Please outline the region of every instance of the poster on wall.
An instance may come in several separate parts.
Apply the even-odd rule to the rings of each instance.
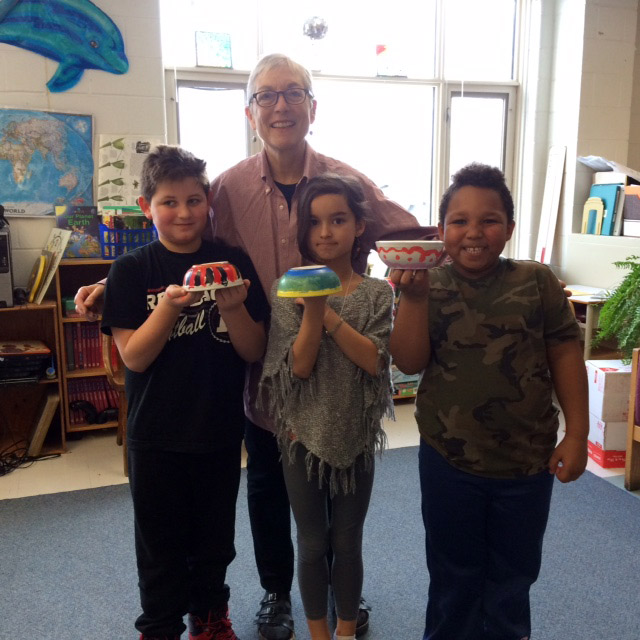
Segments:
[[[144,160],[153,147],[165,143],[162,139],[153,137],[126,135],[114,135],[100,134],[99,139],[97,181],[98,179],[97,198],[97,204],[101,213],[104,206],[115,206],[120,205],[127,206],[136,205],[140,192],[140,177]]]
[[[92,141],[93,131],[92,116],[6,108],[0,108],[0,198],[8,216],[34,216],[53,215],[55,205],[93,205],[93,170]]]

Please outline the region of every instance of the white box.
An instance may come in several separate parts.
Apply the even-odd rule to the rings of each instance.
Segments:
[[[622,235],[632,237],[640,237],[640,220],[628,219],[623,219]]]
[[[585,364],[587,368],[589,396],[589,412],[599,419],[606,422],[626,422],[628,417],[628,410],[631,379],[631,365],[624,365],[621,360],[588,360]]]
[[[627,429],[627,422],[620,421],[616,422],[606,422],[591,414],[589,415],[589,441],[606,451],[613,450],[623,451],[626,450]]]
[[[588,454],[590,458],[603,468],[617,468],[625,466],[626,452],[627,422],[605,422],[590,413],[589,421]]]

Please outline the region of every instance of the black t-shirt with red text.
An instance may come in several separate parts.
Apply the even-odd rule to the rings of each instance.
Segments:
[[[235,352],[211,291],[205,291],[199,303],[183,309],[166,344],[154,362],[142,374],[126,370],[126,389],[128,401],[127,440],[131,449],[205,453],[220,450],[238,443],[242,437],[244,425],[243,392],[246,363]],[[269,312],[268,304],[252,263],[243,251],[217,241],[203,243],[198,252],[185,254],[170,252],[158,240],[117,258],[109,271],[101,330],[110,335],[111,328],[136,329],[142,325],[170,284],[182,284],[184,275],[192,265],[225,260],[237,267],[243,278],[251,281],[245,306],[254,321],[266,320]]]

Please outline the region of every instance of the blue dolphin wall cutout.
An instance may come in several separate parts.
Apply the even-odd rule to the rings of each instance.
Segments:
[[[46,84],[51,93],[66,91],[78,83],[85,69],[98,69],[117,74],[125,74],[129,68],[121,33],[113,21],[100,9],[88,0],[0,0],[0,41],[29,50],[59,62],[56,72]]]

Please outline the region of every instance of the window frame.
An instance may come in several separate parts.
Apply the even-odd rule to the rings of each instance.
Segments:
[[[517,83],[456,83],[448,82],[443,97],[443,107],[442,130],[444,137],[441,149],[441,165],[443,169],[440,174],[439,186],[442,193],[448,187],[451,173],[450,166],[451,123],[450,117],[452,98],[461,96],[495,98],[505,98],[505,111],[502,147],[503,151],[502,168],[507,184],[512,188],[513,182],[516,142],[518,98],[519,90]]]

